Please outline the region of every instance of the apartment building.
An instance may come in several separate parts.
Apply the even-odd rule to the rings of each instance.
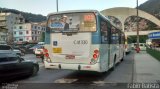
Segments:
[[[13,33],[12,35],[13,32],[14,26],[16,24],[20,24],[25,23],[25,20],[21,14],[7,13],[0,13],[0,39],[1,41],[5,41],[12,42],[13,37]]]
[[[45,31],[45,27],[38,23],[26,23],[22,24],[18,24],[14,26],[13,34],[14,38],[14,42],[25,42],[36,43],[40,41],[41,41],[41,36],[43,31],[44,32]]]

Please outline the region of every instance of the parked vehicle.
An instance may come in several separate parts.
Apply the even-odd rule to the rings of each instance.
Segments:
[[[140,50],[145,51],[146,49],[146,44],[144,43],[139,43]]]
[[[12,51],[18,56],[22,56],[22,55],[21,51],[17,49],[13,49],[11,46],[7,45],[0,45],[0,51]]]
[[[30,48],[36,45],[34,44],[28,44],[23,47],[28,48]]]
[[[32,51],[35,55],[35,51],[38,47],[39,48],[43,47],[40,45],[36,45],[28,49],[32,50]]]
[[[46,43],[44,42],[38,42],[38,45],[44,45]]]
[[[36,75],[39,70],[39,67],[38,62],[29,60],[24,60],[23,58],[17,57],[13,51],[8,51],[4,52],[0,51],[0,82],[3,82],[10,81],[15,78],[19,77],[26,76]]]
[[[145,51],[147,46],[146,45],[145,43],[139,43],[139,46],[140,50]],[[136,49],[136,47],[137,43],[134,43],[134,49]]]
[[[35,54],[36,56],[40,56],[44,54],[42,54],[43,52],[43,46],[39,46],[41,47],[35,49]]]

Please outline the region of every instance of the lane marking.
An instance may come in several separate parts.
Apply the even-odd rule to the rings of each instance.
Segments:
[[[59,79],[54,81],[54,83],[72,83],[78,80],[79,79],[66,79],[62,78],[64,79]]]

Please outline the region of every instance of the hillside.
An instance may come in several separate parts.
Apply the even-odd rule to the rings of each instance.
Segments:
[[[25,18],[27,22],[41,22],[46,20],[46,17],[39,14],[34,14],[20,11],[14,9],[0,8],[0,11],[3,12],[11,12],[17,14],[23,14],[21,15],[25,17],[23,18]]]
[[[144,3],[139,6],[139,9],[147,12],[153,15],[158,16],[159,20],[160,18],[159,19],[160,15],[160,0],[148,0],[148,1]]]

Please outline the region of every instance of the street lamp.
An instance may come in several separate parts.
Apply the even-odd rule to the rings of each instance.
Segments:
[[[138,11],[138,0],[137,1],[137,48],[139,48],[139,27],[138,14],[139,14]]]
[[[57,11],[57,13],[59,8],[58,7],[58,0],[56,0]]]

